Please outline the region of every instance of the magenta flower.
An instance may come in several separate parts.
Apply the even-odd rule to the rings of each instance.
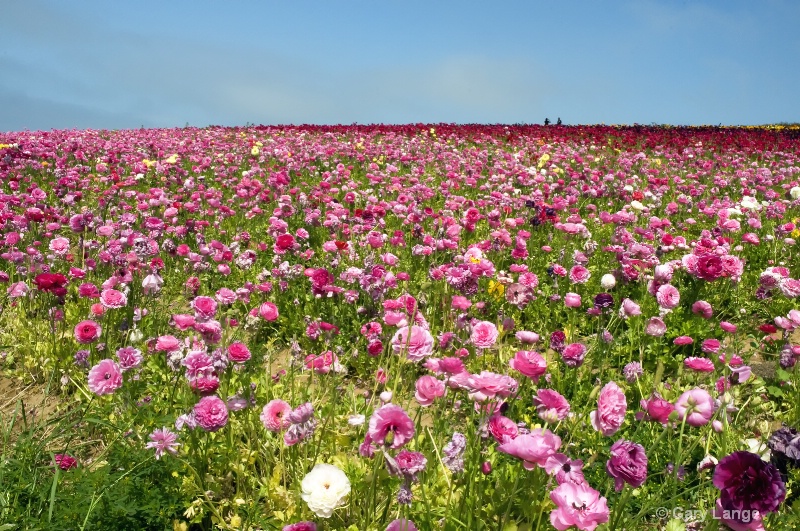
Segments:
[[[391,521],[384,531],[417,531],[418,529],[412,521],[405,518],[402,518]]]
[[[390,403],[383,406],[375,411],[370,418],[367,436],[371,442],[381,445],[386,445],[390,448],[395,449],[402,447],[414,436],[415,428],[413,421],[401,407]]]
[[[86,320],[79,323],[75,326],[74,333],[77,342],[83,344],[88,344],[92,343],[98,339],[102,332],[101,326],[95,322],[90,320]]]
[[[226,425],[228,420],[228,411],[225,402],[216,396],[205,396],[196,404],[193,411],[195,419],[198,425],[206,431],[212,432],[220,429]]]
[[[177,441],[177,434],[165,427],[154,430],[149,436],[150,441],[145,446],[146,449],[155,449],[155,455],[157,460],[161,458],[165,452],[167,452],[173,455],[177,454],[177,447],[181,445]]]
[[[574,284],[583,284],[587,282],[591,276],[591,272],[586,268],[579,265],[574,265],[570,270],[569,275],[570,281]]]
[[[548,389],[539,389],[533,399],[533,403],[536,408],[538,416],[547,423],[554,423],[563,420],[568,416],[570,410],[570,406],[567,400],[560,394],[556,391]]]
[[[315,523],[310,521],[303,521],[287,525],[282,528],[282,531],[317,531],[317,527]]]
[[[561,439],[550,431],[545,429],[534,429],[530,433],[519,435],[512,440],[497,447],[497,450],[522,460],[524,469],[532,470],[536,465],[543,467],[549,457],[553,456],[559,449],[561,445]]]
[[[54,457],[55,463],[61,470],[66,471],[71,469],[77,467],[78,464],[75,458],[67,454],[55,454]]]
[[[557,507],[550,514],[551,523],[558,531],[564,531],[573,526],[585,531],[593,531],[600,524],[609,521],[609,511],[606,498],[600,496],[600,493],[585,483],[564,482],[550,493],[550,498]]]
[[[598,399],[598,408],[590,413],[591,422],[593,427],[605,436],[611,436],[619,430],[624,420],[627,409],[627,405],[626,398],[624,393],[615,382],[611,381],[604,386],[600,392]]]
[[[652,420],[664,424],[668,422],[670,414],[675,410],[675,406],[671,403],[665,400],[655,393],[649,400],[641,400],[640,404],[642,408],[646,410],[647,416]]]
[[[251,358],[251,354],[249,350],[246,345],[240,342],[234,342],[228,346],[228,358],[233,362],[238,363],[242,363],[247,361]]]
[[[469,375],[464,387],[469,391],[470,398],[476,401],[481,402],[499,396],[506,399],[518,389],[518,382],[513,378],[503,374],[499,374],[488,371],[482,371],[477,375]]]
[[[569,367],[578,367],[582,365],[588,349],[583,343],[572,343],[565,346],[561,353],[563,362]]]
[[[216,314],[217,308],[217,303],[213,298],[206,296],[199,296],[192,299],[191,306],[195,313],[195,318],[202,320],[208,320],[213,319]]]
[[[276,305],[270,302],[265,302],[261,304],[258,310],[258,315],[263,319],[270,322],[274,321],[278,319],[279,315],[278,309]]]
[[[684,360],[684,366],[690,369],[700,372],[705,372],[709,373],[714,371],[715,369],[714,365],[712,360],[706,358],[696,357],[689,357]]]
[[[713,310],[711,304],[705,301],[696,301],[692,306],[692,312],[706,319],[711,318],[713,314]]]
[[[88,378],[88,386],[91,391],[98,395],[104,395],[112,393],[121,387],[122,383],[122,373],[119,365],[112,360],[108,359],[104,359],[97,364],[89,371]]]
[[[540,354],[534,351],[521,350],[516,352],[515,356],[509,362],[509,366],[524,375],[530,378],[537,384],[542,375],[544,375],[547,370],[546,362]]]
[[[489,420],[487,427],[489,434],[494,438],[497,443],[502,444],[509,442],[518,436],[519,429],[516,423],[503,415],[495,414]]]
[[[678,399],[675,404],[675,411],[677,411],[680,420],[685,419],[686,423],[691,426],[698,427],[705,425],[709,422],[714,413],[714,401],[708,392],[700,388],[696,388],[684,392]]]
[[[124,307],[127,303],[127,298],[125,294],[115,289],[105,289],[101,292],[100,299],[101,303],[105,308],[114,309]]]
[[[631,441],[623,440],[619,440],[613,444],[610,450],[611,456],[606,465],[606,470],[609,475],[615,479],[615,490],[619,492],[623,489],[625,482],[633,487],[639,487],[645,482],[647,475],[647,465],[648,461],[644,447]]]

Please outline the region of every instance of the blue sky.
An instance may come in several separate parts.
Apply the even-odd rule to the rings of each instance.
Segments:
[[[758,124],[785,121],[800,122],[800,31],[800,2],[793,0],[670,1],[666,0],[597,1],[416,1],[412,0],[332,1],[177,1],[26,0],[4,2],[0,19],[0,130],[71,128],[111,128],[310,123],[539,123],[561,117],[564,123]]]

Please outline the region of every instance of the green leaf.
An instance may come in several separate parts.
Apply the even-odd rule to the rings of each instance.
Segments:
[[[775,386],[767,386],[767,391],[771,396],[776,397],[780,397],[784,396],[784,392],[779,388]]]

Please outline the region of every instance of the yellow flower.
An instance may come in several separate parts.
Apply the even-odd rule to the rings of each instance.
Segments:
[[[173,164],[177,162],[178,155],[177,154],[173,154],[166,159],[165,158],[164,163]]]
[[[495,280],[490,280],[489,284],[488,293],[493,296],[498,300],[502,298],[504,293],[505,287],[502,283],[494,281]]]
[[[251,150],[251,154],[252,156],[256,156],[258,155],[260,151],[258,146],[253,146],[253,148]]]

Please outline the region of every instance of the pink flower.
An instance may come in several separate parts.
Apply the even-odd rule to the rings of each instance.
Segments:
[[[221,304],[228,305],[232,304],[238,300],[237,294],[232,290],[228,288],[221,288],[216,292],[215,297],[217,301]]]
[[[430,375],[424,375],[419,378],[415,384],[416,391],[414,396],[421,406],[426,407],[432,404],[435,398],[443,397],[445,393],[445,383]]]
[[[647,323],[645,329],[645,333],[652,336],[659,337],[663,336],[666,332],[666,325],[662,319],[658,317],[651,317]]]
[[[591,276],[590,271],[586,268],[579,265],[575,265],[570,269],[569,275],[570,281],[574,284],[583,284],[587,282]]]
[[[566,307],[573,308],[577,308],[581,306],[581,296],[576,293],[570,292],[565,295],[564,299],[564,303]]]
[[[173,336],[169,335],[165,335],[158,338],[156,342],[156,350],[163,352],[173,352],[179,350],[181,347],[181,343],[178,339]]]
[[[564,482],[550,493],[550,498],[557,507],[550,514],[551,523],[558,531],[564,531],[573,526],[585,531],[593,531],[600,524],[608,522],[609,514],[606,498],[600,496],[600,493],[585,483]]]
[[[678,399],[675,404],[675,409],[678,413],[681,420],[685,419],[687,424],[691,426],[698,427],[702,426],[708,423],[714,413],[714,401],[708,392],[700,388],[697,388],[684,392]]]
[[[461,310],[466,310],[473,305],[470,300],[463,296],[458,296],[453,296],[451,303],[454,308]]]
[[[515,338],[522,343],[529,344],[537,343],[540,339],[539,334],[529,331],[519,331],[515,333]]]
[[[127,303],[127,298],[125,294],[115,289],[106,289],[101,292],[100,299],[101,303],[105,308],[114,309],[124,307]]]
[[[196,323],[195,317],[193,315],[183,314],[176,314],[172,316],[172,322],[179,330],[184,331],[194,327]]]
[[[494,345],[498,337],[499,333],[497,328],[493,323],[486,321],[480,321],[473,326],[470,339],[473,345],[477,348],[488,348]]]
[[[192,300],[191,305],[192,308],[195,312],[195,318],[203,320],[209,320],[214,318],[217,310],[217,303],[213,298],[206,296],[198,296]]]
[[[116,354],[122,371],[126,371],[139,366],[143,360],[143,357],[140,350],[129,346],[117,350]]]
[[[509,361],[509,366],[524,375],[532,379],[534,382],[538,383],[539,379],[547,370],[546,362],[541,355],[534,351],[521,350],[516,352],[515,357]]]
[[[267,430],[274,432],[278,432],[288,427],[290,423],[287,417],[292,411],[291,406],[285,401],[278,399],[274,399],[263,407],[260,417],[262,423]]]
[[[563,362],[569,367],[578,367],[582,365],[588,349],[583,343],[572,343],[565,346],[561,354]]]
[[[517,391],[518,383],[515,379],[503,374],[499,374],[487,371],[481,371],[480,375],[470,375],[467,381],[467,386],[470,398],[479,402],[498,396],[505,398]]]
[[[305,359],[305,367],[308,369],[312,369],[319,374],[328,374],[329,372],[337,367],[338,357],[332,351],[328,350],[318,355],[308,354]]]
[[[561,439],[550,431],[542,428],[533,430],[529,433],[519,435],[512,440],[497,447],[497,450],[522,460],[524,469],[531,470],[537,465],[543,467],[549,457],[555,455],[561,445]]]
[[[714,338],[710,338],[703,341],[701,345],[701,348],[703,352],[711,354],[716,353],[720,349],[721,345],[720,341]]]
[[[706,358],[696,357],[689,357],[684,360],[684,365],[688,368],[700,372],[713,372],[715,368],[712,360]]]
[[[155,456],[157,460],[159,459],[167,452],[173,455],[177,454],[177,447],[181,445],[177,441],[177,434],[165,427],[154,430],[149,436],[150,441],[145,446],[146,449],[155,449]]]
[[[619,312],[620,318],[626,319],[630,317],[641,315],[641,309],[639,305],[630,299],[625,298],[622,302]]]
[[[604,386],[600,392],[598,399],[598,408],[590,413],[591,424],[594,428],[605,436],[610,436],[617,432],[623,423],[627,409],[627,405],[626,398],[624,393],[615,382],[611,381]]]
[[[693,343],[693,338],[692,338],[688,336],[678,336],[673,340],[673,344],[681,346],[691,344]]]
[[[104,359],[92,368],[88,375],[88,386],[91,391],[98,395],[104,395],[112,393],[121,387],[122,383],[122,373],[119,365],[112,360],[108,359]]]
[[[696,301],[692,306],[692,312],[706,319],[711,318],[713,314],[713,310],[711,304],[705,301]]]
[[[69,455],[65,454],[55,454],[54,457],[55,463],[61,470],[66,471],[73,468],[77,467],[77,460],[73,457]]]
[[[556,391],[548,389],[539,389],[533,399],[533,404],[536,408],[539,418],[549,423],[555,423],[565,419],[568,415],[570,410],[570,406],[567,400],[560,394]]]
[[[270,302],[265,302],[261,304],[258,310],[258,315],[265,320],[272,322],[278,319],[279,315],[278,309],[276,305]]]
[[[659,306],[665,309],[673,309],[678,306],[680,299],[680,294],[677,288],[676,288],[670,284],[664,284],[657,289],[656,296]]]
[[[737,330],[737,326],[729,322],[725,321],[721,321],[720,323],[720,327],[724,331],[728,333],[734,334]]]
[[[663,424],[667,424],[670,415],[675,408],[673,404],[665,400],[656,394],[655,394],[648,400],[641,400],[640,404],[646,411],[648,417],[652,420]]]
[[[84,344],[90,344],[99,338],[102,332],[101,326],[97,323],[90,320],[86,320],[79,323],[75,326],[74,333],[77,342]]]
[[[402,407],[390,403],[383,406],[375,411],[370,418],[367,436],[372,442],[381,445],[388,445],[389,448],[396,449],[401,447],[414,437],[415,429],[414,423]]]
[[[585,484],[586,482],[582,470],[583,464],[583,460],[573,460],[561,453],[558,453],[548,458],[544,467],[546,471],[549,475],[554,476],[559,485],[567,482],[579,484]]]
[[[219,430],[227,424],[228,418],[228,411],[225,402],[215,395],[203,397],[194,407],[194,415],[198,425],[206,431],[213,432]]]
[[[487,424],[487,429],[497,443],[502,444],[509,442],[518,436],[519,429],[515,422],[508,418],[498,414],[494,414],[489,420]]]
[[[234,342],[228,346],[228,358],[233,362],[238,363],[242,363],[247,361],[251,358],[251,354],[249,350],[246,345],[240,342]]]
[[[391,343],[394,352],[400,355],[405,354],[406,358],[414,362],[419,361],[432,354],[434,343],[434,339],[428,330],[416,325],[410,327],[404,326],[399,329],[392,338]]]

